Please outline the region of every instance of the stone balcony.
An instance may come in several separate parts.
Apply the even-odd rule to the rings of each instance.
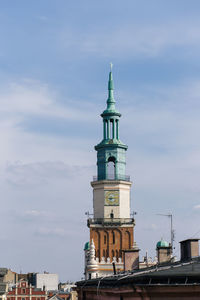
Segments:
[[[93,181],[108,180],[110,181],[115,180],[122,181],[126,181],[130,182],[130,175],[124,175],[118,174],[114,175],[112,174],[108,174],[105,176],[93,176]]]
[[[90,218],[87,220],[87,224],[89,228],[91,225],[95,225],[112,226],[131,225],[133,225],[135,222],[134,218]]]

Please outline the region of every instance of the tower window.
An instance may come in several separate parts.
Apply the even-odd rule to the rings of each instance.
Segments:
[[[110,214],[110,218],[113,219],[114,217],[114,213],[112,211]]]
[[[115,234],[116,233],[112,232],[113,244],[115,244]]]
[[[104,235],[104,244],[106,244],[106,235]]]
[[[117,249],[116,252],[116,256],[117,262],[119,257],[118,251]]]
[[[115,158],[113,157],[109,157],[108,162],[107,169],[108,179],[115,179]]]

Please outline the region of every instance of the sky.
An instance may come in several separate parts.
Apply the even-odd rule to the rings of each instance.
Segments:
[[[120,140],[128,145],[127,158],[127,172],[133,183],[131,193],[131,210],[136,212],[135,240],[140,248],[140,259],[148,250],[149,256],[155,257],[156,242],[162,238],[170,241],[170,218],[158,215],[172,213],[175,232],[175,255],[179,256],[179,241],[187,238],[200,236],[200,95],[200,2],[196,0],[170,0],[166,1],[142,0],[86,0],[82,1],[62,0],[22,0],[14,1],[9,0],[0,2],[0,171],[1,208],[0,218],[1,266],[10,268],[17,272],[40,272],[47,271],[58,274],[61,281],[78,280],[83,276],[84,258],[83,247],[89,238],[86,211],[92,212],[92,190],[90,183],[96,172],[96,154],[93,146],[102,141],[102,122],[100,115],[106,106],[109,63],[113,63],[116,107],[122,114],[120,121]]]

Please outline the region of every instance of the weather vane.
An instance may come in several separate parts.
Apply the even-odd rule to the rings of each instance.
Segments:
[[[110,66],[110,70],[112,73],[112,69],[113,65],[111,61]]]

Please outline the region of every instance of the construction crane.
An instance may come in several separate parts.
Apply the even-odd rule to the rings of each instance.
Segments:
[[[175,230],[173,228],[173,218],[172,213],[164,214],[159,214],[161,213],[157,214],[158,215],[165,216],[170,218],[170,226],[171,240],[172,254],[173,252],[173,248],[174,250],[173,244],[175,236]]]

